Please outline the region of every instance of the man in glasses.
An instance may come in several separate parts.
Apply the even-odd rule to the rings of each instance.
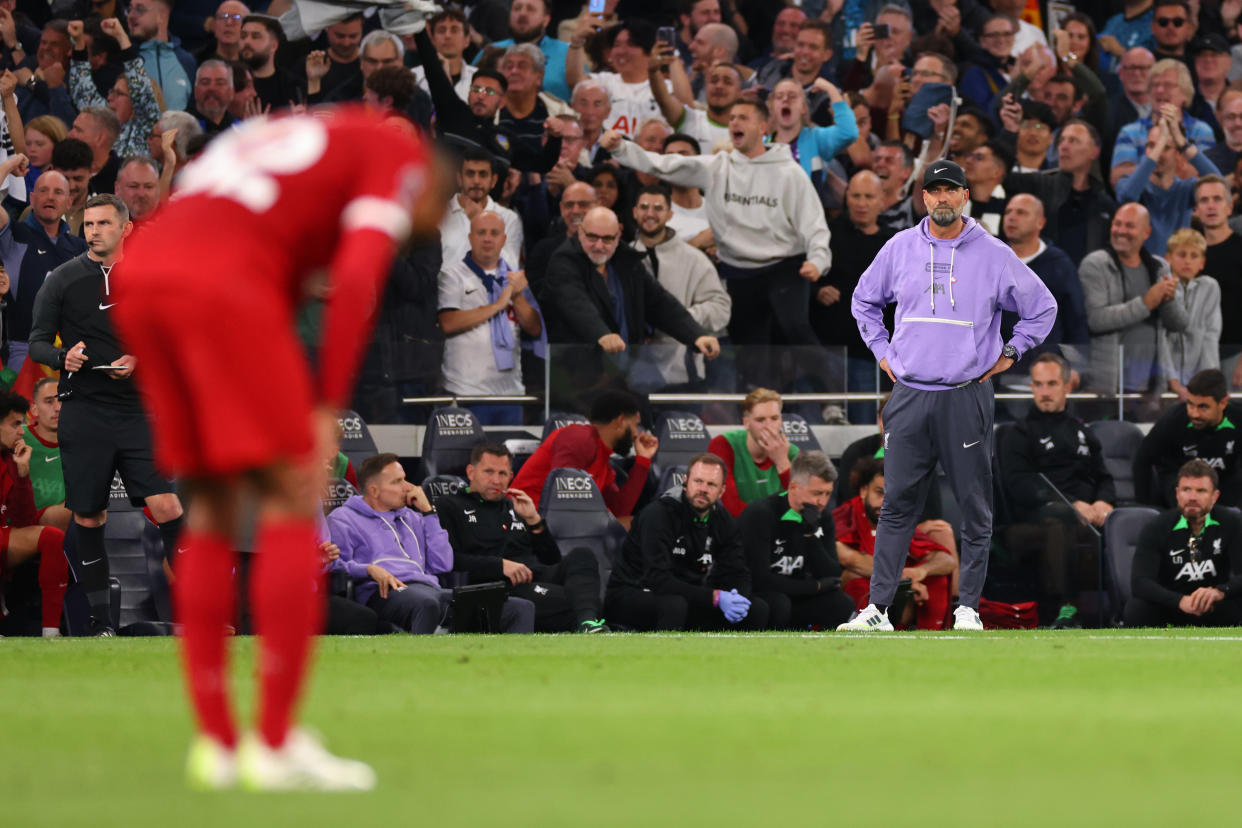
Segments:
[[[1152,68],[1149,81],[1150,113],[1122,127],[1117,137],[1111,161],[1110,182],[1115,189],[1120,180],[1134,171],[1144,154],[1149,133],[1157,121],[1165,120],[1178,127],[1185,140],[1196,145],[1199,151],[1205,153],[1215,145],[1216,141],[1211,125],[1190,115],[1187,111],[1195,96],[1193,80],[1185,63],[1178,59],[1166,58],[1157,61]]]
[[[239,0],[224,0],[217,8],[210,22],[210,29],[214,39],[210,44],[196,55],[200,65],[211,58],[226,61],[240,61],[241,29],[243,18],[250,14],[251,10]]]
[[[719,354],[719,344],[659,282],[644,265],[640,254],[628,248],[620,248],[621,226],[615,214],[605,207],[595,207],[587,212],[575,238],[570,239],[555,252],[548,264],[545,293],[548,303],[545,311],[550,341],[568,344],[596,345],[606,354],[620,353],[647,340],[649,326],[711,358]]]
[[[1151,23],[1151,31],[1155,44],[1154,52],[1157,59],[1172,58],[1187,62],[1187,45],[1195,32],[1195,25],[1191,18],[1189,4],[1183,0],[1158,0],[1153,7],[1153,15]]]

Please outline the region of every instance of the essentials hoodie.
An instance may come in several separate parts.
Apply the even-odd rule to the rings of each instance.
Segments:
[[[332,539],[341,551],[336,566],[358,582],[355,591],[355,598],[364,605],[377,592],[377,586],[367,573],[367,566],[376,563],[405,584],[418,583],[440,587],[436,574],[450,571],[453,567],[453,554],[448,537],[434,514],[423,515],[407,507],[391,512],[377,512],[359,495],[354,495],[327,517]]]
[[[917,226],[897,233],[881,250],[854,290],[851,307],[864,342],[878,361],[887,358],[888,366],[903,384],[929,391],[956,386],[982,377],[998,360],[1002,347],[1000,327],[1002,310],[1016,311],[1019,317],[1010,342],[1022,355],[1044,340],[1056,320],[1056,303],[1047,287],[1008,247],[966,216],[963,229],[956,238],[944,240],[932,237],[926,216]],[[891,343],[883,319],[884,306],[896,301],[895,323]]]
[[[624,166],[657,176],[678,186],[697,187],[704,192],[708,220],[713,230],[720,260],[739,269],[760,269],[794,256],[804,256],[822,273],[830,267],[829,233],[821,202],[806,172],[794,161],[788,145],[773,146],[754,160],[737,151],[703,156],[660,155],[644,151],[631,141],[624,141],[612,154]]]

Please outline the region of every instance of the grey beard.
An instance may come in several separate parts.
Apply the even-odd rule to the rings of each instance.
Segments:
[[[942,227],[947,227],[955,223],[961,216],[962,208],[956,209],[942,207],[933,209],[930,215],[933,222]]]

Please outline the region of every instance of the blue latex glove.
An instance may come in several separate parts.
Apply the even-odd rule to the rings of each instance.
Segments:
[[[740,623],[747,615],[751,604],[750,600],[734,589],[728,592],[720,591],[717,604],[728,622],[735,624]]]

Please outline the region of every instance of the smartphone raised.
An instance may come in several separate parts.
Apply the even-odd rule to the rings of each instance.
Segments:
[[[666,44],[672,50],[676,50],[676,31],[674,27],[666,26],[657,28],[656,35],[656,44]]]
[[[589,0],[588,11],[592,14],[603,14],[605,11],[605,0]]]
[[[885,40],[890,38],[890,28],[889,24],[873,24],[873,40]]]

